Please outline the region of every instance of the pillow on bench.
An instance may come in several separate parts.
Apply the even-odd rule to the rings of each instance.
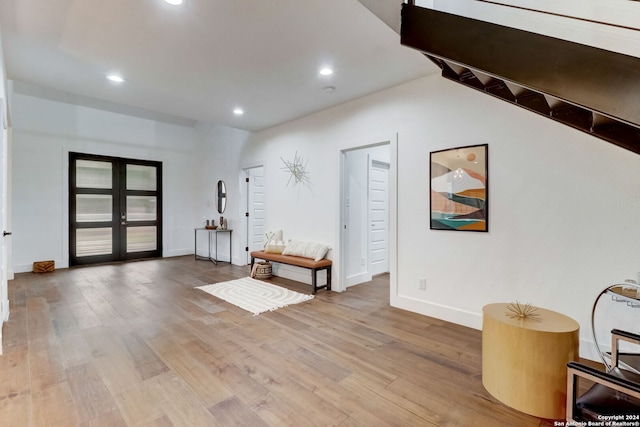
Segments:
[[[289,255],[302,257],[314,259],[315,261],[319,261],[324,258],[327,253],[329,249],[328,245],[320,243],[315,243],[292,241],[287,244],[282,253],[282,255]]]
[[[267,244],[265,247],[264,252],[267,253],[282,254],[285,248],[285,245],[281,242],[277,242],[274,244]]]
[[[264,245],[264,253],[273,253],[280,254],[284,251],[285,246],[283,242],[283,230],[278,230],[276,231],[268,232],[265,234],[266,238],[266,241]]]

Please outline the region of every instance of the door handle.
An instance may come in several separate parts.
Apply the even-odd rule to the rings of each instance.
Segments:
[[[123,222],[122,220],[121,225],[127,225],[127,224],[124,220]]]
[[[3,237],[5,237],[9,235],[12,235],[12,232],[3,231]]]

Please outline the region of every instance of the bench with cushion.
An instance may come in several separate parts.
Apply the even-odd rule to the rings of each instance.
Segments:
[[[251,254],[251,266],[252,270],[256,259],[266,260],[279,263],[310,269],[313,289],[313,294],[316,294],[317,289],[324,289],[331,290],[331,277],[332,261],[328,259],[320,259],[318,262],[311,258],[273,253],[268,253],[264,251],[253,251]],[[327,270],[327,283],[322,286],[317,286],[317,270]]]

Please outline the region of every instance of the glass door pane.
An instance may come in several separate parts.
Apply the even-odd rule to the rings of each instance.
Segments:
[[[157,250],[157,239],[156,241],[157,230],[155,226],[146,226],[142,227],[127,227],[127,252],[130,253],[134,252],[153,251]]]
[[[113,199],[112,195],[88,194],[76,194],[76,222],[97,222],[112,221],[113,217]]]
[[[157,171],[155,166],[147,166],[135,164],[126,164],[126,190],[132,190],[157,191]]]
[[[113,243],[112,242],[112,228],[98,228],[76,229],[76,257],[82,257],[112,254]]]
[[[127,221],[155,221],[157,218],[157,198],[154,196],[126,196],[127,216]]]
[[[76,162],[76,180],[75,187],[81,188],[112,189],[112,163],[110,162],[85,160],[78,159]]]

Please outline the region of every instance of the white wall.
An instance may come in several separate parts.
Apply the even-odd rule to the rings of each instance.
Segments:
[[[210,216],[215,181],[220,178],[213,172],[211,156],[217,157],[222,149],[211,150],[210,145],[219,142],[218,148],[230,143],[230,138],[238,138],[238,132],[215,126],[199,129],[175,125],[41,99],[16,93],[13,98],[13,195],[14,269],[18,272],[31,271],[33,261],[55,259],[57,268],[68,267],[68,155],[70,151],[129,158],[161,161],[163,165],[163,256],[193,254],[193,230],[203,216]]]
[[[494,302],[527,302],[567,314],[581,323],[582,355],[591,355],[590,314],[594,299],[605,286],[629,277],[635,278],[640,270],[640,228],[634,225],[640,203],[640,157],[608,143],[434,75],[411,82],[323,112],[253,135],[244,161],[264,160],[269,184],[267,228],[283,228],[288,237],[329,243],[334,249],[332,259],[339,264],[339,208],[340,150],[394,139],[398,133],[397,288],[392,289],[391,305],[480,329],[482,306]],[[429,230],[429,152],[452,147],[489,143],[489,233],[438,231]],[[308,160],[312,183],[312,189],[287,187],[280,157],[291,159],[296,151]],[[427,291],[418,291],[418,278],[427,279]]]
[[[387,127],[388,133],[370,124],[370,120],[386,123],[388,108],[374,105],[361,117],[359,110],[339,107],[252,135],[243,155],[244,164],[260,163],[264,165],[267,189],[266,230],[283,230],[285,239],[327,243],[331,248],[327,257],[333,260],[333,289],[341,289],[339,274],[341,268],[339,255],[340,219],[339,203],[341,150],[394,141],[396,137],[392,127]],[[306,164],[311,186],[286,184],[290,175],[283,170],[283,160],[293,161],[296,151]],[[277,274],[300,281],[309,283],[309,272],[299,272],[295,269],[283,268]],[[322,285],[325,279],[319,273],[318,280]],[[342,115],[342,111],[347,111],[347,115]],[[361,102],[367,102],[365,97]]]
[[[239,171],[241,167],[243,149],[249,136],[249,132],[227,127],[216,126],[208,124],[200,124],[196,127],[198,133],[204,142],[204,147],[197,155],[204,164],[198,174],[198,179],[203,185],[203,192],[196,197],[199,203],[198,208],[204,215],[205,219],[214,220],[218,226],[220,215],[227,219],[228,228],[232,230],[233,241],[232,248],[232,263],[240,265],[246,265],[246,225],[244,213],[246,209],[246,201],[242,198],[244,190],[244,181],[240,180]],[[227,191],[227,204],[224,213],[220,214],[217,210],[217,184],[218,180],[224,180]],[[229,237],[225,234],[218,234],[218,260],[229,262]],[[200,237],[204,243],[206,235],[199,236],[199,254],[206,254],[206,245],[200,248]]]

